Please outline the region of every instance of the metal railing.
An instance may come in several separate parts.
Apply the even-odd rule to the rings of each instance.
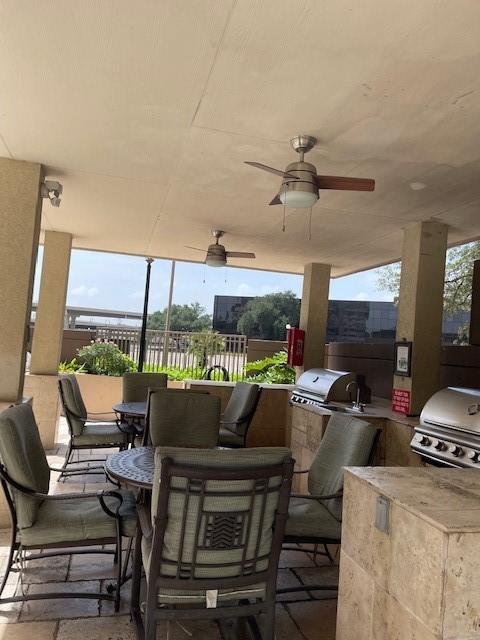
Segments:
[[[221,368],[227,369],[230,379],[243,379],[246,360],[247,346],[247,339],[246,335],[224,334],[218,334],[218,340],[214,340],[216,347],[215,353],[210,353],[203,359],[201,355],[192,351],[205,334],[194,332],[170,331],[154,330],[148,329],[146,335],[144,371],[155,371],[163,367],[175,367],[191,373],[192,377],[201,377],[202,372],[212,367],[216,367],[212,378],[221,379]],[[115,343],[121,351],[138,363],[140,347],[140,329],[103,327],[97,329],[97,339]]]

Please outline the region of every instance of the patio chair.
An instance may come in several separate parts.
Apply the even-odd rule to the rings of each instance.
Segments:
[[[257,384],[242,382],[235,385],[224,413],[221,418],[218,444],[223,447],[236,448],[240,448],[245,447],[247,433],[253,418],[260,399],[261,389]]]
[[[132,583],[132,614],[140,640],[154,640],[158,620],[246,618],[256,639],[262,639],[254,616],[265,613],[263,640],[273,640],[275,620],[275,593],[278,562],[287,514],[293,462],[290,451],[285,448],[262,448],[235,450],[206,450],[159,447],[155,454],[155,471],[151,508],[138,505],[141,528],[136,539]],[[140,602],[140,581],[142,565],[145,570],[147,588],[144,602]]]
[[[369,423],[350,415],[336,413],[331,416],[320,444],[309,470],[296,471],[294,474],[308,473],[308,494],[291,494],[289,512],[284,541],[288,543],[303,544],[312,544],[315,562],[317,554],[327,556],[333,565],[334,560],[327,545],[340,545],[341,541],[343,486],[344,466],[365,466],[371,463],[380,431]],[[335,585],[312,585],[281,589],[277,593],[284,593],[319,590],[330,591],[338,589]],[[312,552],[312,550],[295,546],[296,551]],[[323,547],[323,551],[318,550],[319,546]]]
[[[163,373],[145,373],[129,372],[122,375],[123,402],[147,402],[148,388],[167,388],[168,376]]]
[[[149,393],[145,432],[143,443],[158,446],[192,447],[201,448],[213,448],[217,445],[220,417],[220,398],[204,392],[176,389],[152,389]]]
[[[122,375],[122,403],[147,402],[149,388],[167,388],[168,378],[167,374],[161,373],[128,372]],[[138,438],[142,436],[145,426],[145,418],[134,418],[120,415],[118,416],[123,429],[131,433],[131,443],[133,447],[139,441]]]
[[[68,465],[79,464],[80,460],[74,461],[70,460],[75,451],[86,449],[118,448],[122,450],[128,447],[129,439],[129,432],[121,427],[117,421],[109,421],[97,420],[91,417],[95,414],[88,414],[81,394],[77,379],[74,375],[62,375],[59,379],[59,392],[69,431],[70,438],[65,456],[65,461],[62,467],[60,479],[68,476],[87,472],[103,470],[103,466],[88,465],[85,471],[80,471],[74,467],[73,469],[67,469]],[[90,459],[89,462],[104,462],[104,459]]]
[[[136,530],[135,498],[131,492],[118,490],[87,493],[48,495],[51,469],[47,461],[31,405],[23,404],[11,407],[0,414],[0,477],[11,519],[11,540],[5,573],[0,585],[0,604],[32,599],[79,598],[109,599],[115,601],[115,611],[119,609],[121,585],[125,576],[127,557],[122,569],[122,536],[129,537],[132,541]],[[22,568],[24,561],[72,554],[75,547],[81,547],[77,553],[114,554],[117,564],[116,592],[113,596],[110,589],[108,593],[53,592],[7,597],[1,597],[12,567]],[[29,550],[51,550],[37,554],[25,554]],[[114,545],[114,550],[106,550],[102,545]]]

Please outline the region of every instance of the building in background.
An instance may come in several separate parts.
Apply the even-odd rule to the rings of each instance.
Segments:
[[[392,302],[368,301],[330,300],[328,312],[327,331],[326,342],[356,342],[389,343],[395,340],[397,313],[397,306]],[[213,323],[213,329],[225,334],[232,334],[237,333],[237,323],[252,297],[242,296],[215,296],[214,300]],[[445,316],[443,322],[443,343],[452,343],[458,339],[459,330],[468,324],[470,316],[469,312],[460,312],[451,316]]]

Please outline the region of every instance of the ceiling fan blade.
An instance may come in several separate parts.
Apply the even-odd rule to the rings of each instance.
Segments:
[[[190,249],[203,252],[206,253],[205,249],[202,249],[198,248],[185,245],[184,247]]]
[[[260,163],[256,162],[245,161],[245,165],[246,164],[283,177],[287,177],[293,179],[299,179],[299,177],[294,175],[268,166]]]
[[[272,201],[268,204],[271,205],[275,205],[282,204],[278,194],[272,199]]]
[[[358,178],[338,176],[322,176],[318,175],[316,178],[317,184],[320,189],[347,190],[362,191],[373,191],[375,187],[375,180],[364,178]]]
[[[252,259],[256,257],[254,253],[248,252],[226,252],[226,257],[229,258],[229,257],[236,258],[250,258]]]

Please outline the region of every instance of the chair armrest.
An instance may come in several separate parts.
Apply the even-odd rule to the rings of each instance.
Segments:
[[[320,496],[308,494],[300,494],[290,493],[290,497],[296,498],[309,499],[318,501],[322,501],[326,500],[335,499],[343,497],[343,490],[333,494],[323,495]]]
[[[141,530],[144,537],[148,539],[152,538],[153,532],[153,528],[151,524],[151,515],[149,510],[146,505],[142,504],[137,504],[137,512]]]

